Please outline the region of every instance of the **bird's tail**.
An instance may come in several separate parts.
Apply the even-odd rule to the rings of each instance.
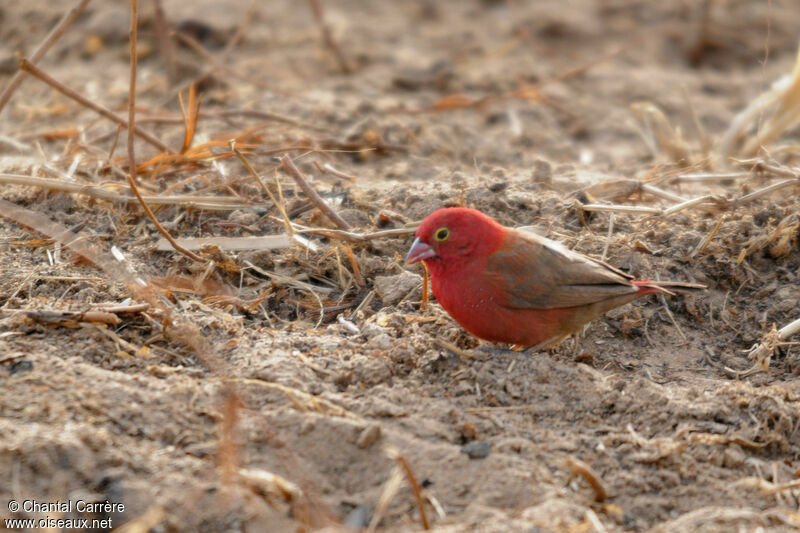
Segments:
[[[702,284],[684,282],[670,281],[649,281],[633,281],[632,283],[639,288],[639,293],[645,294],[652,293],[662,293],[672,295],[676,293],[687,293],[705,290],[707,287]]]

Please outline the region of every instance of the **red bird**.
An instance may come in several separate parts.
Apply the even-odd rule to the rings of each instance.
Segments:
[[[698,284],[671,282],[632,281],[630,277],[608,265],[567,249],[559,243],[530,233],[504,227],[488,216],[476,210],[465,208],[441,208],[426,217],[415,232],[415,240],[406,258],[408,264],[424,261],[430,271],[433,293],[444,309],[469,332],[484,340],[527,347],[546,348],[556,345],[587,323],[608,311],[651,293],[673,294],[668,288],[695,290],[706,288]]]

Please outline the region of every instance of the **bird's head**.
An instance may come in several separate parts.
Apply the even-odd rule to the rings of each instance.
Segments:
[[[486,257],[502,243],[504,228],[490,217],[474,209],[455,207],[438,209],[426,217],[415,232],[415,240],[405,260],[409,264],[424,261],[434,271],[439,267],[465,262],[472,258]]]

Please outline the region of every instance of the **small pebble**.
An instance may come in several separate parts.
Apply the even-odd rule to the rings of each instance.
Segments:
[[[16,361],[10,366],[9,370],[11,374],[16,374],[18,373],[31,371],[33,368],[33,362],[25,359],[20,360]]]
[[[745,462],[747,458],[740,446],[734,444],[727,447],[723,453],[723,459],[722,464],[725,468],[734,469],[741,467]]]
[[[491,443],[487,440],[477,440],[464,445],[461,449],[462,452],[467,454],[471,459],[482,459],[488,456],[491,451]]]
[[[369,525],[369,511],[365,506],[361,505],[349,512],[343,524],[346,529],[361,531]]]

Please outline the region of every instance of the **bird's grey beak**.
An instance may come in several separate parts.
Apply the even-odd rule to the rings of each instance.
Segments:
[[[416,238],[411,247],[406,257],[406,264],[412,264],[430,258],[436,257],[436,254],[433,248],[429,245],[421,241],[420,238]]]

